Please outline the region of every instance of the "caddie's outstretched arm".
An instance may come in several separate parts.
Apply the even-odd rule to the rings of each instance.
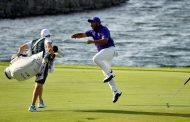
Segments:
[[[83,38],[88,36],[84,33],[77,33],[75,34],[74,34],[70,37],[73,38]]]
[[[29,48],[27,44],[24,44],[20,46],[18,52],[18,54],[23,54],[25,50]]]
[[[52,44],[48,42],[47,45],[46,43],[47,49],[49,54],[54,54],[53,48]]]

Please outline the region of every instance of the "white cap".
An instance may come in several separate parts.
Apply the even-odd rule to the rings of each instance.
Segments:
[[[44,37],[52,35],[48,29],[42,29],[41,32],[41,37]]]

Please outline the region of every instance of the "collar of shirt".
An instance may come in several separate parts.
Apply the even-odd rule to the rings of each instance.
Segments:
[[[103,26],[101,25],[97,27],[95,31],[96,32],[100,32],[102,30]]]

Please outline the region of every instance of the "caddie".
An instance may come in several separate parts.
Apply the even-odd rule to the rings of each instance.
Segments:
[[[43,58],[44,58],[41,66],[39,74],[36,75],[35,86],[33,93],[32,102],[30,106],[29,107],[28,111],[33,112],[38,112],[35,105],[38,98],[39,100],[38,107],[40,108],[44,108],[46,107],[44,102],[42,98],[43,88],[43,86],[45,82],[48,75],[48,71],[49,67],[50,67],[51,67],[51,71],[53,69],[52,66],[50,66],[51,62],[54,59],[55,55],[53,49],[52,41],[51,38],[51,34],[49,30],[47,29],[42,29],[40,34],[41,36],[40,38],[33,40],[20,46],[18,52],[17,56],[19,56],[23,54],[26,50],[27,49],[29,49],[31,55],[36,54],[40,52],[43,52]],[[48,60],[45,59],[49,58],[48,59]]]

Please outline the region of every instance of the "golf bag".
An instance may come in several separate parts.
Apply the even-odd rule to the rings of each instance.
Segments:
[[[12,60],[11,59],[10,65],[6,68],[4,72],[5,72],[6,77],[9,79],[15,79],[19,81],[23,81],[28,79],[38,74],[38,73],[40,69],[40,67],[42,63],[43,57],[42,59],[43,55],[43,52],[41,52],[36,54],[35,54],[29,57],[24,57],[20,56],[15,58]]]

